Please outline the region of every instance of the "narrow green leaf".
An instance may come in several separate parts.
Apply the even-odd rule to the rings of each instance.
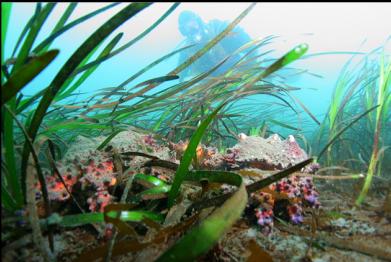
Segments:
[[[74,73],[74,75],[75,75],[90,68],[91,67],[101,63],[102,62],[114,56],[123,51],[134,44],[140,40],[153,30],[155,28],[164,20],[177,8],[180,3],[175,3],[153,24],[144,31],[139,35],[127,43],[117,49],[109,54],[94,61],[82,67],[77,69]]]
[[[294,96],[290,94],[290,96],[294,98],[297,103],[299,103],[299,104],[308,115],[319,125],[321,124],[319,120],[317,120],[317,119],[309,110],[301,101]]]
[[[38,155],[35,149],[32,141],[28,134],[28,133],[25,127],[17,118],[17,117],[11,110],[7,105],[4,105],[4,109],[5,109],[10,113],[17,125],[19,127],[23,134],[28,147],[27,148],[29,154],[31,153],[32,158],[34,161],[34,166],[36,170],[39,181],[42,186],[41,188],[45,206],[45,211],[49,215],[51,214],[50,207],[50,202],[48,194],[48,190],[46,185],[46,181],[43,174],[42,169],[40,165]]]
[[[17,41],[14,47],[11,57],[15,57],[16,53],[17,52],[20,45],[25,37],[29,31],[34,21],[38,17],[40,12],[41,12],[42,7],[42,3],[38,3],[37,2],[35,11],[33,15],[26,24],[23,29],[20,35],[19,36]]]
[[[95,105],[100,104],[107,98],[108,98],[113,94],[118,91],[123,89],[123,87],[144,73],[163,61],[176,54],[186,49],[191,47],[193,45],[190,45],[174,51],[156,60],[139,71],[133,75],[128,79],[122,83],[117,87],[111,89],[109,94],[107,94],[100,99],[95,103]],[[85,114],[91,111],[92,109],[93,108],[89,108],[82,114]]]
[[[143,191],[136,195],[136,199],[142,199],[147,200],[152,199],[156,199],[156,196],[158,196],[158,198],[162,198],[161,196],[165,197],[165,194],[168,193],[171,188],[172,187],[167,185],[165,186],[157,186]]]
[[[112,134],[106,138],[97,148],[97,150],[102,150],[115,136],[121,132],[126,131],[125,129],[120,129],[115,131]]]
[[[266,178],[253,183],[246,186],[246,190],[249,195],[269,185],[290,175],[295,172],[299,171],[314,160],[310,158],[293,166],[278,172]],[[233,193],[227,193],[222,195],[205,200],[201,200],[192,204],[188,209],[187,213],[195,211],[200,211],[205,208],[221,205],[225,201],[230,197],[231,197]],[[224,172],[229,174],[223,174],[216,173],[221,177],[217,179],[210,174],[214,171],[191,171],[189,176],[188,176],[190,180],[194,178],[194,176],[205,176],[208,181],[213,182],[222,182],[225,176],[229,175],[230,172]],[[231,181],[236,178],[230,178],[225,182],[233,183],[233,182],[237,183],[237,181]]]
[[[61,95],[64,91],[68,89],[68,88],[73,82],[75,78],[75,76],[70,76],[64,83],[57,93],[57,96],[61,96]],[[103,42],[101,42],[81,61],[78,67],[80,67],[87,63],[90,59],[97,51],[99,49]],[[59,99],[55,97],[53,101],[57,101]]]
[[[98,67],[100,65],[95,65],[97,66],[92,67],[83,73],[83,75],[69,88],[63,91],[58,98],[55,99],[55,101],[59,101],[67,97],[83,83]],[[119,33],[114,37],[104,49],[98,57],[102,57],[106,55],[111,52],[111,51],[116,45],[119,42],[123,35],[123,33]],[[94,52],[91,52],[91,56],[92,54]]]
[[[286,177],[291,174],[299,171],[307,165],[314,161],[310,158],[303,161],[283,170],[276,173],[266,178],[246,186],[247,192],[250,194],[263,188]]]
[[[47,3],[34,21],[26,38],[16,59],[15,65],[14,66],[12,70],[12,73],[16,72],[26,61],[28,56],[30,55],[31,49],[37,37],[39,32],[47,18],[54,8],[56,4],[57,3]]]
[[[49,36],[38,45],[33,51],[34,53],[38,53],[42,52],[42,49],[49,45],[56,38],[65,32],[79,24],[111,8],[121,3],[113,3],[90,13],[71,22],[65,26],[64,26],[59,30]]]
[[[177,196],[178,196],[180,187],[188,172],[188,170],[194,155],[195,155],[196,149],[202,137],[208,126],[212,121],[217,114],[220,109],[226,104],[222,103],[202,122],[191,138],[182,158],[181,162],[176,172],[172,186],[169,193],[168,206],[170,209],[173,205]]]
[[[163,122],[167,117],[171,112],[172,114],[172,109],[176,107],[174,106],[169,106],[160,117],[159,119],[156,123],[152,129],[155,132],[157,132]]]
[[[20,208],[23,203],[23,195],[20,181],[20,177],[18,175],[16,165],[16,154],[14,146],[14,120],[11,114],[6,110],[2,111],[4,114],[4,134],[2,138],[3,142],[2,146],[4,146],[5,150],[4,157],[7,169],[7,183],[9,186],[10,193],[13,197]],[[16,107],[16,99],[11,99],[7,104],[11,109]]]
[[[141,83],[137,84],[134,88],[135,88],[151,84],[156,83],[160,83],[168,81],[170,81],[174,80],[179,79],[179,76],[175,75],[168,75],[166,76],[158,77],[144,81]]]
[[[241,185],[242,181],[241,177],[239,176],[235,173],[226,171],[210,170],[191,170],[187,175],[185,180],[188,181],[197,181],[199,182],[206,181],[209,183],[224,183],[232,185],[239,187]]]
[[[355,123],[366,115],[368,114],[375,109],[381,105],[376,105],[358,116],[347,125],[334,135],[328,142],[320,152],[318,155],[318,159],[322,158],[321,157],[327,149],[330,146],[348,129]]]
[[[9,211],[14,211],[18,209],[18,207],[15,201],[6,188],[4,186],[2,181],[1,186],[1,202],[3,207]]]
[[[93,213],[88,213],[73,215],[59,216],[56,212],[46,219],[41,219],[41,224],[43,225],[47,224],[52,225],[58,225],[62,227],[76,227],[88,224],[95,223],[101,223],[105,222],[104,217],[104,213],[100,212],[95,212]],[[163,215],[159,214],[149,211],[144,211],[142,210],[138,211],[134,210],[130,211],[126,210],[122,210],[120,216],[119,220],[126,222],[142,222],[143,218],[147,218],[157,222],[162,222],[164,219]],[[117,212],[111,211],[106,214],[112,218],[116,218]]]
[[[77,5],[77,3],[70,3],[65,11],[61,17],[58,21],[51,33],[51,35],[63,28],[65,24],[75,9]],[[50,47],[50,44],[54,41],[54,37],[42,50],[39,50],[39,54],[46,52]]]
[[[301,131],[301,129],[299,128],[294,127],[290,125],[284,123],[273,119],[268,119],[267,121],[275,124],[285,128],[297,131]]]
[[[16,96],[16,94],[32,80],[51,63],[58,54],[60,50],[52,50],[34,58],[26,64],[25,64],[17,71],[11,75],[9,80],[1,88],[2,93],[1,102],[1,106],[12,98]]]
[[[296,47],[287,53],[267,68],[265,70],[252,80],[247,83],[242,89],[246,89],[253,86],[255,83],[265,78],[271,74],[289,64],[303,56],[307,51],[308,49],[308,45],[306,44],[301,44]]]
[[[123,87],[141,75],[151,69],[155,66],[173,56],[185,50],[194,46],[195,45],[189,45],[174,51],[156,60],[139,71],[133,75],[128,79],[122,83],[121,84],[119,87]]]
[[[30,106],[37,102],[39,98],[41,98],[50,87],[50,86],[40,91],[31,97],[22,101],[19,106],[17,110],[18,115],[20,113]],[[79,66],[79,67],[83,65],[88,62],[88,61],[96,52],[99,48],[102,43],[101,41],[84,59],[83,59]],[[75,77],[68,77],[68,78],[64,83],[60,89],[58,93],[61,94],[62,90],[66,90],[67,87],[73,82],[74,78]],[[56,98],[55,101],[57,101]]]
[[[134,3],[127,6],[110,19],[92,34],[74,53],[60,70],[50,85],[50,88],[46,91],[37,108],[32,119],[31,124],[28,129],[30,138],[34,141],[40,126],[47,110],[59,90],[64,83],[85,57],[100,43],[111,33],[126,21],[145,8],[152,4],[150,3]],[[24,195],[26,194],[25,185],[27,162],[29,154],[28,145],[26,141],[23,148],[21,173],[22,175],[22,184]]]
[[[143,174],[139,173],[141,174],[136,174],[134,177],[134,181],[136,181],[141,180],[146,182],[152,185],[157,186],[167,186],[169,185],[162,180],[156,177],[148,175]]]
[[[13,120],[8,112],[4,112],[3,119],[4,129],[2,149],[4,145],[5,152],[4,156],[4,160],[7,165],[8,169],[5,175],[5,179],[10,188],[11,192],[6,191],[6,188],[3,188],[3,178],[2,176],[1,188],[2,204],[5,208],[9,210],[13,210],[19,207],[22,202],[21,194],[18,196],[21,192],[16,172],[16,167],[14,151],[13,138]],[[1,6],[1,63],[3,63],[5,59],[5,55],[4,51],[6,38],[10,15],[12,7],[12,3],[3,3],[2,1]],[[5,79],[3,76],[3,69],[1,75],[1,80],[2,84]],[[16,196],[16,203],[12,196]],[[11,106],[15,106],[15,100]],[[4,95],[2,92],[2,101]]]
[[[53,133],[60,130],[64,130],[83,129],[89,130],[100,129],[106,129],[110,127],[104,124],[94,124],[87,122],[73,121],[71,122],[61,123],[54,126],[51,126],[47,129],[43,131],[42,130],[42,134],[48,134]]]
[[[187,88],[192,86],[203,79],[209,75],[224,63],[229,57],[228,57],[208,71],[199,75],[188,81],[176,85],[171,89],[159,96],[155,98],[149,99],[146,101],[135,104],[123,110],[116,112],[115,120],[116,119],[118,120],[129,117],[129,115],[134,114],[140,109],[146,108],[150,108],[155,105],[156,107],[161,108],[161,106],[156,103],[166,98],[170,97],[179,92]],[[122,102],[128,101],[133,98],[143,94],[157,86],[156,84],[152,84],[141,90],[125,98],[124,97]],[[113,104],[119,103],[118,101]]]
[[[247,203],[248,196],[242,179],[238,174],[230,174],[227,176],[236,176],[240,182],[239,189],[220,207],[209,216],[197,227],[191,230],[181,239],[159,257],[157,261],[161,262],[164,261],[193,261],[213,247],[218,241],[232,226],[240,217]]]
[[[9,20],[10,15],[12,7],[12,3],[8,3],[2,2],[1,5],[1,60],[2,58],[1,63],[3,64],[5,58],[4,53],[5,43],[8,26]]]

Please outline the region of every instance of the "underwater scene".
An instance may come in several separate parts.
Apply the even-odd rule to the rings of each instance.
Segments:
[[[1,225],[2,261],[284,261],[391,261],[391,26],[390,21],[391,3],[245,3],[115,2],[21,3],[1,2]]]

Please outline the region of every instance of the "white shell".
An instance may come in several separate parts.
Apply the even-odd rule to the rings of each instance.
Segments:
[[[247,135],[243,133],[240,133],[238,136],[240,141],[243,141],[247,139]]]

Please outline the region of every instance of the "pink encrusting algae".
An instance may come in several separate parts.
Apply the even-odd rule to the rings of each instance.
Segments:
[[[82,189],[90,186],[95,191],[94,195],[90,196],[87,201],[89,205],[89,210],[94,212],[97,211],[103,212],[104,207],[110,203],[114,198],[107,191],[109,187],[116,185],[116,179],[114,171],[114,165],[112,161],[108,160],[98,162],[94,159],[90,159],[87,166],[84,168],[80,168],[76,165],[72,164],[64,172],[64,168],[61,162],[57,163],[59,170],[64,181],[64,183],[58,178],[58,174],[51,175],[47,170],[45,173],[45,179],[49,194],[49,199],[53,201],[67,201],[70,197],[68,191],[72,192],[73,187],[78,183],[80,183]],[[37,183],[37,192],[40,192],[41,183]]]

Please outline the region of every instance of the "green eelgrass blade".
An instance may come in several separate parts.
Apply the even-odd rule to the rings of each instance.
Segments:
[[[9,185],[10,192],[19,207],[21,207],[23,203],[23,197],[21,185],[19,179],[17,172],[16,165],[16,157],[15,159],[16,154],[14,146],[14,131],[13,126],[14,120],[11,114],[7,111],[2,111],[4,114],[4,125],[3,127],[4,131],[2,139],[3,144],[2,145],[5,149],[4,158],[7,168],[8,177],[6,176],[8,187]],[[8,104],[10,108],[14,108],[16,106],[15,99],[12,99]]]
[[[332,95],[332,100],[329,107],[327,115],[324,120],[319,132],[318,138],[320,140],[325,129],[328,129],[329,134],[327,136],[332,137],[335,135],[337,124],[340,114],[344,112],[342,105],[343,95],[348,87],[349,81],[348,66],[354,61],[352,56],[348,61],[343,67]],[[346,101],[348,100],[347,95],[345,95]],[[329,148],[328,152],[331,152],[331,148]],[[328,126],[325,125],[328,121]]]
[[[22,40],[23,36],[30,30],[28,35],[26,38],[17,58],[13,71],[16,72],[24,62],[29,54],[30,50],[37,35],[44,22],[54,7],[53,3],[47,4],[41,11],[41,3],[37,4],[37,9],[33,19],[26,26],[18,42]],[[20,187],[18,179],[16,172],[15,163],[15,155],[13,145],[13,139],[14,137],[12,128],[13,126],[13,120],[8,112],[4,112],[4,124],[6,127],[4,131],[4,144],[6,148],[5,158],[9,172],[11,177],[11,181],[9,181],[18,204],[21,204],[22,200],[22,195],[20,192]],[[15,99],[11,99],[11,100],[8,104],[11,110],[15,110],[16,104]]]
[[[3,190],[3,179],[2,182],[2,187],[1,192],[2,198],[2,202],[5,208],[15,208],[19,207],[22,203],[21,190],[16,171],[16,167],[15,154],[13,140],[13,118],[8,112],[4,112],[4,116],[2,113],[3,124],[2,143],[2,148],[5,147],[4,160],[8,169],[5,176],[7,183],[11,188],[9,193]],[[5,55],[4,51],[5,45],[6,35],[8,27],[9,19],[12,7],[12,3],[3,3],[2,1],[1,6],[1,63],[2,65],[5,59]],[[3,70],[1,70],[1,83],[5,82],[5,78],[3,74]],[[13,109],[16,105],[16,101],[14,100],[9,104]],[[3,93],[2,98],[3,100]]]
[[[165,75],[167,76],[163,76],[150,79],[142,82],[136,85],[134,88],[136,88],[147,85],[156,83],[160,83],[168,81],[170,81],[174,80],[179,79],[179,76],[175,75]]]
[[[159,84],[163,82],[175,80],[179,78],[179,76],[173,75],[165,75],[167,76],[158,77],[144,81],[141,83],[137,84],[134,88],[142,87],[143,86],[148,85],[146,88],[141,90],[141,92],[137,92],[138,96],[142,96],[146,91],[147,90],[149,90],[149,86],[153,85],[154,84]],[[127,92],[119,98],[119,103],[117,104],[118,106],[120,102],[124,102],[130,99],[129,98],[129,97],[133,98],[135,94],[132,94],[128,92]],[[117,107],[116,105],[112,111],[112,114],[116,111]],[[154,95],[147,97],[149,98],[154,97],[157,95],[155,94]]]
[[[380,67],[379,77],[378,92],[376,101],[379,107],[377,108],[376,113],[374,133],[374,141],[372,147],[372,151],[367,173],[364,184],[360,193],[355,203],[358,206],[360,206],[364,200],[372,183],[372,178],[376,173],[376,169],[381,170],[378,168],[379,164],[379,159],[382,149],[379,150],[380,145],[379,144],[381,134],[382,126],[385,122],[383,124],[384,119],[382,119],[384,111],[388,113],[389,111],[391,93],[390,92],[391,84],[390,86],[391,77],[391,60],[389,60],[387,65],[384,60],[384,53],[381,58]]]
[[[37,102],[40,97],[44,94],[49,87],[46,88],[38,92],[31,97],[27,99],[20,101],[19,105],[18,103],[18,109],[17,107],[16,113],[19,114],[32,105],[36,102]]]
[[[321,124],[317,119],[309,110],[300,100],[291,94],[288,93],[290,97],[292,97],[303,109],[318,125],[322,125]]]
[[[250,194],[270,185],[271,184],[284,178],[295,172],[299,171],[314,160],[310,158],[293,166],[278,172],[266,178],[256,182],[250,184],[246,186],[247,193]],[[205,208],[221,205],[227,199],[232,196],[232,193],[227,193],[222,195],[193,203],[188,209],[187,212],[199,211]],[[213,171],[190,171],[188,176],[190,181],[194,177],[201,176],[205,176],[209,174],[213,173]],[[210,182],[223,182],[225,181],[218,181],[223,177],[215,179],[211,176],[206,179]],[[224,171],[217,171],[218,176],[222,176],[226,174],[219,174]],[[229,182],[232,183],[236,181],[229,180],[225,182]]]
[[[80,67],[87,63],[91,57],[95,55],[98,49],[99,49],[103,42],[101,42],[82,60],[78,67]],[[74,76],[70,76],[64,83],[62,87],[59,90],[57,94],[57,96],[59,96],[60,97],[62,93],[68,89],[69,89],[68,87],[72,84],[75,78]],[[27,101],[26,104],[30,104],[35,101],[34,100],[32,101]],[[56,101],[59,99],[56,97],[55,96],[54,101]]]
[[[42,8],[41,5],[42,5],[41,3],[37,3],[36,5],[36,9],[34,14],[29,20],[26,24],[21,33],[14,47],[11,57],[14,57],[19,47],[30,28],[34,21],[37,17]]]
[[[224,202],[226,202],[207,218],[197,227],[188,232],[188,233],[161,256],[157,261],[192,261],[210,249],[233,224],[240,216],[244,209],[247,202],[247,196],[253,188],[256,191],[300,169],[313,160],[309,159],[289,168],[279,172],[271,177],[269,177],[260,183],[254,183],[255,187],[246,190],[243,183],[241,176],[234,173],[221,171],[190,171],[185,181],[196,181],[201,182],[206,180],[210,182],[226,183],[232,185],[238,186],[239,190],[225,198],[213,207]],[[131,244],[122,242],[118,243],[114,248],[113,255],[118,255],[137,251],[156,242],[153,240],[140,246],[138,241]],[[97,259],[104,255],[102,247],[82,255],[90,260]],[[184,230],[181,224],[168,229],[176,233]],[[165,235],[167,231],[164,229],[157,233],[157,235],[161,234]],[[209,201],[203,203],[209,204]],[[134,244],[137,246],[135,250]],[[115,221],[119,224],[120,221]]]
[[[56,124],[54,127],[53,125],[46,129],[47,130],[42,131],[42,134],[48,134],[53,133],[60,130],[71,130],[76,129],[95,130],[101,129],[103,130],[108,128],[110,127],[106,124],[95,124],[87,122],[79,121],[72,121],[63,123]]]
[[[174,51],[160,58],[148,65],[144,68],[139,71],[133,75],[128,79],[122,83],[121,84],[119,87],[122,87],[126,85],[144,73],[160,63],[165,60],[177,54],[178,53],[187,49],[194,46],[195,45],[189,45]]]
[[[105,221],[103,212],[95,212],[93,213],[88,213],[73,215],[60,216],[56,213],[46,219],[41,219],[40,223],[43,225],[58,225],[62,227],[76,227],[88,224],[95,223],[104,223]],[[122,210],[120,216],[119,220],[127,222],[142,222],[144,218],[147,218],[157,222],[161,222],[164,220],[164,216],[150,211],[146,211],[142,210],[138,211],[134,210],[130,211],[126,210]],[[109,211],[107,215],[112,218],[116,218],[117,212],[113,211]]]
[[[84,71],[95,65],[100,63],[114,56],[123,51],[134,44],[140,40],[153,30],[155,28],[164,20],[177,8],[180,3],[175,3],[153,24],[144,31],[139,35],[138,36],[119,48],[107,55],[97,59],[96,60],[89,63],[84,66],[77,69],[73,74],[74,75],[75,75]]]
[[[38,155],[34,147],[33,142],[29,136],[27,131],[23,124],[18,120],[16,116],[7,105],[4,105],[4,107],[11,115],[22,132],[25,137],[25,139],[26,143],[34,161],[34,166],[36,170],[39,181],[41,183],[42,187],[41,186],[42,193],[44,200],[46,212],[50,215],[50,201],[48,196],[48,192],[46,184],[46,181],[43,174],[42,169],[39,163],[39,160]]]
[[[122,83],[117,87],[113,88],[110,93],[104,96],[99,100],[94,104],[96,105],[102,103],[105,99],[110,97],[111,93],[113,93],[119,90],[132,81],[144,73],[163,61],[180,52],[193,46],[194,45],[190,45],[174,51],[156,60],[139,71],[133,75],[128,79]],[[84,114],[88,113],[93,109],[91,107],[84,112],[82,113]]]
[[[309,158],[288,168],[278,172],[266,178],[259,181],[253,183],[247,186],[246,187],[247,191],[249,194],[259,190],[273,183],[282,179],[295,172],[299,171],[307,165],[311,163],[314,160],[311,158]]]
[[[51,35],[63,28],[65,24],[75,9],[77,5],[77,3],[70,3],[65,11],[61,17],[58,21],[51,33]],[[44,48],[35,50],[37,53],[37,50],[39,54],[45,52],[50,48],[50,44],[54,41],[54,37],[50,42],[48,42]]]
[[[308,45],[306,44],[301,44],[296,47],[283,56],[268,67],[261,73],[256,77],[243,86],[242,89],[246,89],[253,86],[257,82],[268,76],[278,70],[289,64],[303,56],[307,51],[308,49]]]
[[[54,101],[58,101],[66,97],[61,94],[61,93],[65,91],[70,90],[74,91],[81,83],[85,81],[85,80],[89,75],[88,71],[84,74],[83,74],[71,88],[67,89],[69,85],[73,82],[75,76],[71,77],[68,78],[60,89],[58,93],[59,98],[55,97]],[[45,93],[48,88],[47,88],[40,91],[31,97],[22,101],[18,107],[17,112],[18,114],[23,111],[34,103]],[[94,55],[99,48],[102,43],[103,42],[101,42],[85,57],[78,67],[80,67],[87,63],[90,58]],[[105,48],[109,48],[110,44],[109,42],[109,45]],[[113,42],[115,38],[114,38],[111,43]],[[94,71],[95,69],[91,70]]]
[[[5,55],[4,51],[5,45],[6,36],[8,27],[9,19],[12,7],[12,3],[3,3],[2,1],[1,6],[1,60],[2,58],[1,63],[3,64],[5,58],[4,54]]]
[[[2,109],[3,119],[4,123],[3,125],[2,142],[3,142],[2,146],[5,150],[4,155],[4,159],[6,164],[7,170],[7,174],[6,178],[9,189],[12,196],[15,200],[19,209],[23,204],[23,195],[20,181],[20,177],[18,175],[16,165],[16,153],[14,145],[14,119],[9,111]],[[11,110],[16,108],[16,100],[14,96],[7,104]]]
[[[17,56],[15,64],[12,70],[12,73],[18,70],[25,62],[31,51],[31,49],[41,28],[42,28],[45,21],[54,8],[56,4],[57,3],[47,3],[42,9],[42,10],[36,18],[32,24],[29,32],[22,46],[20,51]]]
[[[94,11],[86,15],[75,20],[64,26],[59,30],[52,34],[40,43],[33,51],[33,52],[38,53],[42,52],[43,49],[47,47],[50,43],[54,41],[54,39],[61,35],[63,33],[77,25],[97,15],[98,14],[103,12],[119,4],[120,3],[113,3],[102,8]]]
[[[112,134],[106,138],[97,148],[97,150],[102,150],[115,136],[121,132],[126,131],[125,129],[120,129],[115,131]]]
[[[208,71],[199,75],[187,82],[182,83],[175,86],[171,89],[159,96],[155,98],[131,106],[126,109],[117,112],[115,118],[117,121],[137,112],[137,110],[145,108],[150,108],[163,99],[170,97],[179,92],[195,84],[203,79],[209,75],[225,62],[229,58],[226,58],[221,62],[217,65]],[[152,84],[141,90],[123,99],[123,102],[127,101],[137,96],[141,95],[157,86],[157,84]],[[114,102],[114,104],[118,104],[120,102]]]
[[[138,181],[138,182],[142,181],[144,185],[145,185],[146,182],[147,184],[155,186],[156,187],[167,186],[169,185],[162,180],[156,177],[139,173],[134,176],[134,180],[135,182]]]
[[[286,177],[295,172],[299,171],[314,160],[310,158],[295,165],[283,170],[276,173],[266,178],[248,185],[246,186],[247,194],[253,193],[263,188],[268,186],[273,183]],[[202,200],[194,203],[187,209],[186,213],[203,210],[202,209],[214,206],[219,206],[230,197],[232,196],[232,193],[226,193],[226,194],[211,198],[207,200]],[[194,174],[199,175],[198,173],[212,172],[214,171],[200,171],[196,170],[198,171],[193,171],[189,172],[189,177],[190,181],[193,178]],[[209,181],[210,182],[217,179],[211,177]],[[219,173],[223,171],[218,171]],[[204,176],[205,174],[201,174]],[[215,181],[218,182],[222,181]]]
[[[191,64],[205,53],[227,35],[251,10],[256,4],[251,4],[248,8],[239,15],[233,22],[229,24],[225,30],[224,30],[190,58],[166,75],[176,75]],[[132,98],[139,95],[140,93],[144,93],[150,90],[159,85],[159,83],[153,84],[142,90],[124,99],[125,102]],[[107,104],[109,107],[118,105],[119,103],[117,102]],[[121,117],[125,117],[128,115],[123,113],[125,112],[123,110],[119,113]],[[223,60],[225,61],[227,59],[227,58]]]
[[[92,62],[85,64],[88,60],[87,58],[84,62],[85,63],[81,63],[75,71],[71,75],[62,88],[64,88],[69,85],[72,79],[78,74],[93,67],[117,54],[121,52],[135,43],[143,37],[164,20],[164,19],[180,4],[176,3],[161,17],[150,27],[134,39],[128,43],[109,54],[101,56]],[[139,72],[135,74],[132,80],[151,68],[162,61],[175,54],[183,50],[191,47],[192,46],[187,46],[168,55],[154,62]],[[25,100],[17,111],[19,113],[25,109],[33,103],[42,96],[45,91],[42,90],[31,98],[26,101]],[[111,5],[98,10],[80,19],[86,19],[118,4],[119,3],[115,3]],[[66,26],[55,34],[60,34],[67,30],[71,27],[81,22],[83,22],[78,19],[71,23]],[[35,51],[36,53],[38,51],[43,47],[38,46]],[[47,41],[51,41],[51,37],[55,35],[48,37]],[[40,45],[46,45],[45,41]],[[127,81],[131,81],[130,79]]]
[[[375,109],[381,105],[377,105],[367,110],[363,113],[358,116],[347,125],[334,135],[319,153],[317,158],[320,159],[320,158],[328,148],[330,146],[349,128],[355,123],[366,115],[368,114]]]
[[[241,177],[236,175],[236,173],[226,171],[196,170],[191,170],[193,171],[189,171],[185,179],[185,181],[207,182],[210,183],[224,183],[232,185],[239,187],[241,185],[242,181]]]
[[[44,89],[36,93],[36,94],[29,98],[22,101],[21,101],[20,105],[18,105],[17,113],[19,114],[20,113],[30,106],[34,104],[40,98],[45,94],[49,87],[48,87]],[[88,61],[96,52],[99,48],[102,43],[99,43],[83,60],[80,64],[79,67],[83,65],[88,62]],[[64,90],[73,82],[74,78],[75,77],[69,77],[64,83],[58,92],[58,95],[60,95],[62,91],[63,90]],[[57,101],[55,97],[54,101]]]
[[[232,224],[240,215],[245,206],[247,198],[246,192],[242,189],[243,185],[241,177],[233,173],[224,175],[228,184],[233,180],[232,176],[236,177],[235,181],[232,185],[237,185],[241,187],[236,193],[235,197],[226,202],[227,203],[220,211],[216,211],[208,222],[200,226],[201,233],[200,235],[205,236],[207,224],[217,228],[217,231],[207,235],[208,245],[204,245],[201,251],[200,246],[195,250],[190,257],[185,257],[184,261],[191,261],[199,254],[212,247],[214,243]],[[159,230],[156,235],[158,237],[146,243],[139,243],[138,241],[134,241],[130,244],[123,245],[124,241],[121,241],[114,246],[113,251],[114,256],[131,252],[135,252],[147,246],[153,245],[155,243],[159,243],[162,237],[167,237],[167,234],[182,232],[192,225],[197,216],[192,216],[194,217],[183,223]],[[88,252],[82,255],[83,259],[94,260],[103,257],[107,249],[103,249],[100,247],[90,252]],[[201,176],[193,175],[194,181],[199,181],[200,178],[213,177],[214,173],[210,172],[211,173],[200,175]],[[218,219],[224,217],[228,217],[221,223],[216,223]],[[191,238],[198,234],[198,229],[194,233],[191,234]],[[221,182],[224,182],[221,175]],[[120,221],[116,221],[118,225]],[[235,208],[231,207],[235,206]]]
[[[3,208],[10,211],[14,211],[18,209],[18,206],[15,201],[2,182],[1,185],[1,201]]]
[[[63,91],[58,98],[55,99],[55,101],[59,101],[67,97],[83,83],[98,67],[98,65],[97,65],[93,67],[92,67],[83,73],[80,77],[71,87],[66,90]],[[120,40],[122,38],[123,34],[124,33],[120,33],[114,37],[104,49],[98,57],[102,57],[106,55],[111,52],[111,51]]]
[[[73,86],[68,89],[67,89],[70,84],[72,83],[75,76],[71,77],[68,78],[63,85],[59,91],[59,98],[56,98],[53,100],[58,101],[68,96],[61,95],[61,93],[67,90],[71,90],[73,91],[81,84],[85,81],[85,79],[97,68],[95,68],[89,73],[87,72],[81,76]],[[22,101],[18,107],[17,112],[18,114],[23,111],[30,106],[35,102],[45,93],[48,88],[47,88],[40,91],[31,97]],[[80,67],[86,64],[90,58],[94,55],[99,48],[102,43],[99,43],[83,60],[78,67]],[[111,43],[109,43],[105,50],[110,47],[114,43],[116,38],[114,38]],[[106,7],[95,11],[99,13],[98,11],[103,11],[109,8],[110,7]],[[117,34],[117,38],[121,38],[118,36]],[[111,7],[114,6],[113,4]]]
[[[157,261],[175,261],[194,260],[208,251],[235,222],[241,215],[247,203],[248,194],[252,193],[277,181],[302,168],[306,165],[313,161],[308,159],[288,169],[281,171],[274,175],[245,187],[241,176],[234,173],[217,171],[215,175],[213,171],[191,171],[188,176],[190,180],[194,179],[199,181],[206,180],[210,182],[223,182],[240,187],[234,194],[228,194],[228,200],[220,207],[204,220],[200,225],[189,232],[172,247],[167,250]],[[207,204],[220,202],[212,199]],[[214,199],[225,200],[221,196]]]
[[[30,138],[34,141],[39,128],[48,109],[55,96],[61,87],[85,57],[100,43],[111,33],[122,24],[139,12],[150,5],[152,3],[134,3],[128,5],[109,20],[93,33],[74,53],[60,70],[50,85],[49,89],[46,91],[37,108],[32,119],[31,124],[28,129]],[[22,157],[22,166],[21,170],[22,178],[22,184],[24,195],[26,191],[25,183],[27,163],[29,154],[27,142],[25,142]]]
[[[239,189],[220,207],[209,216],[197,227],[191,230],[181,239],[159,257],[157,261],[183,261],[187,260],[192,261],[201,255],[205,253],[216,244],[216,243],[240,217],[247,203],[248,196],[242,179],[239,175],[233,173],[221,175],[232,181],[232,176],[236,177],[239,182]]]
[[[158,198],[162,198],[162,194],[164,198],[166,194],[170,191],[171,187],[172,186],[166,185],[162,185],[164,186],[157,186],[143,191],[137,194],[134,198],[136,202],[140,199],[148,200],[151,199],[156,199],[156,195],[157,197]]]
[[[294,127],[290,125],[284,123],[273,119],[268,119],[267,121],[275,124],[285,128],[297,131],[301,131],[301,129],[299,128]]]
[[[154,132],[158,131],[158,130],[163,122],[166,118],[172,111],[172,109],[176,106],[174,105],[175,106],[170,106],[163,112],[165,113],[162,113],[159,119],[156,123],[152,129]]]
[[[51,50],[39,56],[34,58],[26,64],[22,65],[20,69],[11,75],[9,79],[1,88],[2,93],[1,102],[1,106],[12,98],[15,97],[18,92],[24,87],[33,79],[52,62],[59,52],[58,50]]]
[[[206,129],[218,112],[226,103],[222,103],[202,122],[191,138],[182,158],[181,162],[176,172],[173,183],[168,195],[168,208],[172,207],[179,192],[180,186],[188,173],[188,169],[195,154],[198,145]]]

